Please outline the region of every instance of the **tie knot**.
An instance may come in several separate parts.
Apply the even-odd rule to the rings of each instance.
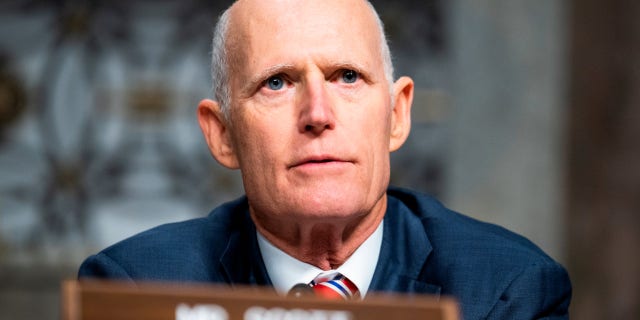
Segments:
[[[308,284],[313,290],[317,296],[329,299],[339,299],[350,300],[359,298],[360,294],[356,285],[345,276],[338,272],[334,272],[330,273],[323,273],[319,275]]]

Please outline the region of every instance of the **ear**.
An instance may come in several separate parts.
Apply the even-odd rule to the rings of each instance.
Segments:
[[[414,88],[414,84],[412,79],[408,77],[400,77],[394,84],[393,99],[394,103],[394,107],[392,111],[389,150],[391,152],[398,150],[404,143],[409,135],[411,124],[411,107],[413,99]]]
[[[237,169],[239,166],[230,135],[229,127],[222,113],[220,106],[217,102],[207,99],[200,101],[198,106],[197,113],[199,124],[209,148],[214,158],[222,165],[231,169]]]

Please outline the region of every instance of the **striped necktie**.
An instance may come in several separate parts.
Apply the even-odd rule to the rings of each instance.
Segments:
[[[355,284],[347,278],[338,272],[333,272],[331,273],[318,275],[315,279],[310,282],[309,285],[314,291],[316,296],[328,299],[336,299],[351,300],[360,298],[359,290]]]

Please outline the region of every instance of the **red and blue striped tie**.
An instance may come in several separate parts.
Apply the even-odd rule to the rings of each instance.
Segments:
[[[338,272],[333,272],[326,274],[320,274],[313,280],[309,284],[317,296],[328,299],[336,299],[351,300],[360,298],[359,290],[355,284],[347,278]]]

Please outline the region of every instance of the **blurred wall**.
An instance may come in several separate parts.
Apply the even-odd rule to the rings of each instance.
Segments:
[[[568,203],[569,267],[574,283],[573,313],[577,319],[640,319],[640,257],[637,246],[640,242],[640,17],[640,2],[629,0],[599,1],[591,0],[573,0],[571,4],[571,36],[570,115],[568,123],[568,165],[567,175],[569,182]]]
[[[555,0],[533,1],[526,0],[506,1],[481,0],[477,1],[452,1],[450,11],[452,51],[452,80],[450,92],[453,101],[446,182],[446,196],[451,207],[482,219],[500,224],[527,236],[556,259],[566,262],[563,209],[564,129],[566,109],[566,11],[564,2]]]

